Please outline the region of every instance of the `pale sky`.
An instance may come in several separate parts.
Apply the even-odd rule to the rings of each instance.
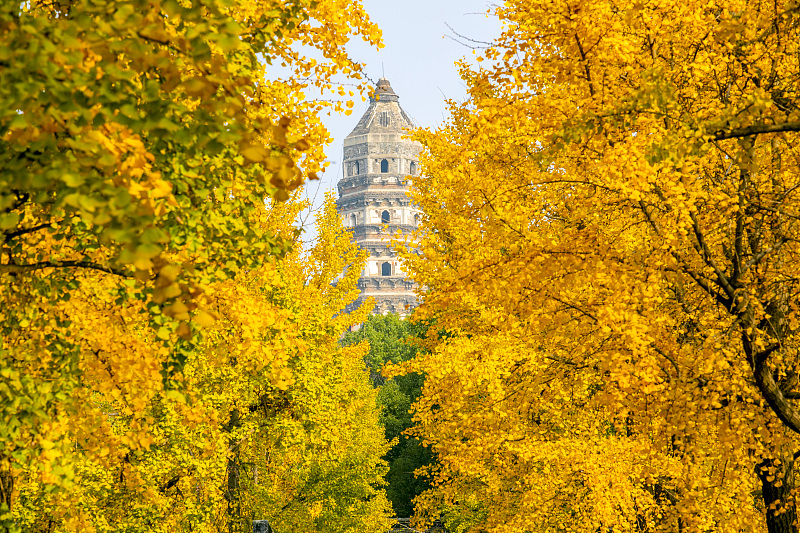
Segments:
[[[378,52],[361,41],[351,43],[348,47],[352,59],[366,64],[367,75],[375,82],[384,74],[400,98],[400,105],[418,126],[435,127],[446,119],[445,99],[465,100],[466,92],[454,63],[461,58],[473,58],[472,49],[458,42],[481,46],[480,42],[489,42],[500,33],[501,27],[496,17],[486,14],[495,4],[487,0],[405,0],[401,1],[379,0],[362,0],[371,18],[383,31],[384,48]],[[341,176],[342,143],[366,110],[369,103],[357,101],[350,116],[322,117],[334,140],[325,152],[331,164],[318,183],[310,183],[306,193],[318,203],[326,189],[336,191],[336,184]],[[312,216],[305,221],[306,232],[303,239],[307,241],[314,238]],[[455,34],[462,35],[478,43],[470,43]]]

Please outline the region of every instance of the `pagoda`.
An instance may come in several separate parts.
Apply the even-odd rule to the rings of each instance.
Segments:
[[[354,241],[370,256],[358,282],[360,294],[353,306],[357,306],[372,296],[375,301],[374,313],[407,315],[417,304],[414,283],[405,277],[400,260],[389,241],[400,232],[403,236],[412,233],[419,221],[419,212],[411,202],[409,196],[408,176],[418,175],[418,155],[421,149],[421,144],[403,137],[415,126],[399,104],[399,98],[386,78],[380,78],[366,111],[353,130],[344,140],[343,157],[343,175],[338,184],[339,198],[336,206],[345,226],[351,228]]]

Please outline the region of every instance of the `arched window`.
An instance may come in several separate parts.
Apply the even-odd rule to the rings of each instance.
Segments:
[[[410,174],[412,175],[416,175],[417,173],[417,162],[415,161],[411,161],[410,164]]]
[[[384,159],[383,159],[380,164],[381,166],[381,173],[388,173],[389,171],[389,165],[388,160]]]
[[[358,161],[355,161],[353,165],[354,174],[357,175],[361,173],[360,170],[360,165]]]
[[[416,226],[420,225],[419,224],[420,217],[419,214],[415,214],[414,217],[414,225]]]
[[[390,221],[390,213],[386,210],[384,210],[381,215],[381,222],[385,224],[389,223]]]
[[[388,262],[384,262],[381,267],[382,272],[382,276],[391,276],[392,274],[392,265]]]
[[[356,219],[356,214],[351,214],[349,218],[350,218],[350,225],[351,227],[355,227],[357,218]]]

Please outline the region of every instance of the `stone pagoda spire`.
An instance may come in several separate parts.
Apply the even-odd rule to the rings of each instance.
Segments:
[[[380,78],[367,110],[351,133],[344,139],[343,176],[338,184],[339,197],[337,208],[345,226],[352,228],[354,241],[369,254],[367,265],[359,280],[360,295],[355,306],[371,296],[376,301],[375,314],[394,312],[404,316],[417,304],[413,283],[405,277],[400,261],[389,242],[399,229],[403,234],[413,232],[419,220],[418,210],[412,205],[406,194],[408,190],[407,175],[417,175],[420,144],[402,137],[415,125],[398,104],[399,98],[386,78]]]

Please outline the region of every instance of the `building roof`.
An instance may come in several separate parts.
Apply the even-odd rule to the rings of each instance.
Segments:
[[[347,138],[365,134],[371,132],[402,133],[406,130],[415,127],[414,123],[399,105],[399,96],[394,92],[388,79],[380,78],[373,93],[370,97],[370,105],[355,127]]]

